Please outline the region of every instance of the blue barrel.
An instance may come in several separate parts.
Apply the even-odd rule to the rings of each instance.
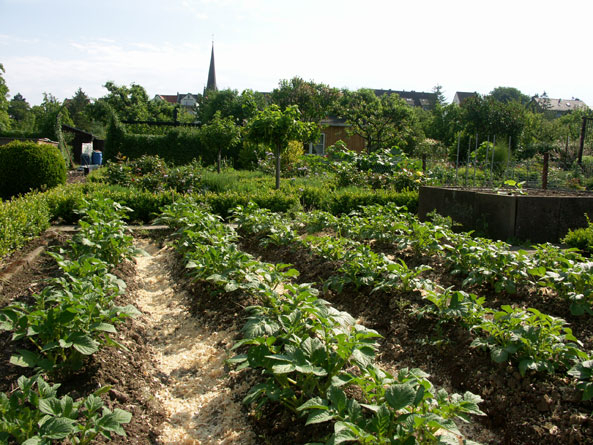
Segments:
[[[98,151],[93,151],[92,155],[91,162],[93,165],[102,165],[102,152]]]

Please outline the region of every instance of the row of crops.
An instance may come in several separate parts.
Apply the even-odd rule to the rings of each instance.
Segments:
[[[287,265],[261,262],[239,249],[237,232],[207,212],[187,203],[178,203],[168,208],[160,220],[177,229],[176,245],[194,279],[211,283],[222,292],[246,292],[258,302],[248,308],[248,315],[242,330],[243,339],[233,346],[237,353],[230,361],[240,369],[248,368],[260,371],[262,378],[248,393],[244,401],[253,404],[260,410],[268,403],[276,403],[305,416],[307,425],[328,422],[333,423],[333,432],[326,443],[357,441],[361,443],[405,443],[441,441],[456,443],[461,435],[454,421],[469,421],[472,414],[481,415],[479,407],[480,397],[468,392],[462,395],[448,393],[442,389],[437,390],[428,379],[428,375],[419,369],[401,369],[394,376],[374,363],[379,334],[357,323],[348,313],[337,310],[318,296],[318,290],[311,285],[294,283],[298,272]],[[352,388],[357,388],[357,397],[352,396]]]
[[[411,309],[417,317],[431,317],[463,327],[473,339],[471,347],[488,350],[494,363],[511,363],[522,376],[563,375],[581,390],[584,401],[593,397],[593,359],[563,318],[552,316],[542,309],[518,304],[497,304],[475,290],[489,289],[494,294],[513,295],[528,287],[552,293],[574,318],[590,318],[593,293],[592,263],[575,251],[544,244],[527,251],[512,251],[509,245],[454,232],[450,221],[436,216],[432,222],[421,222],[400,207],[392,205],[366,207],[348,215],[337,216],[321,211],[284,215],[250,204],[233,210],[233,225],[226,224],[202,205],[187,199],[167,206],[158,220],[174,229],[175,245],[193,279],[232,299],[240,293],[251,301],[230,365],[259,376],[243,400],[262,415],[270,404],[283,407],[317,427],[311,431],[327,431],[318,438],[328,444],[357,441],[361,443],[459,443],[463,438],[460,425],[483,415],[480,396],[468,391],[460,395],[434,386],[427,373],[417,368],[388,369],[378,361],[382,336],[319,296],[352,291],[377,295],[420,295],[422,304]],[[123,425],[130,421],[131,414],[120,409],[108,410],[100,396],[110,388],[101,388],[91,395],[76,400],[68,394],[58,396],[58,385],[83,366],[101,347],[124,347],[117,342],[117,324],[139,313],[133,306],[118,306],[126,285],[113,274],[114,267],[137,253],[123,221],[127,209],[110,200],[97,200],[83,208],[78,232],[63,250],[51,252],[62,274],[25,302],[13,303],[0,311],[0,330],[10,331],[17,348],[10,362],[29,369],[18,380],[18,390],[0,396],[0,440],[31,444],[47,444],[56,439],[66,439],[73,443],[90,443],[98,436],[125,435]],[[287,264],[263,262],[242,249],[246,241],[255,242],[262,250],[277,248],[303,252],[332,266],[317,284],[302,283],[299,271]],[[430,258],[445,267],[447,273],[458,278],[459,287],[444,286],[431,278]],[[412,267],[403,259],[422,258]]]
[[[60,393],[60,382],[64,382],[87,363],[90,357],[105,346],[124,348],[117,340],[117,325],[128,317],[140,314],[133,305],[119,306],[115,303],[125,293],[125,283],[113,274],[114,267],[137,253],[123,220],[128,209],[110,200],[96,200],[82,207],[78,231],[64,249],[49,252],[59,267],[61,275],[49,280],[46,287],[25,301],[14,302],[0,311],[0,330],[12,332],[12,340],[18,348],[9,360],[12,364],[28,369],[18,379],[18,387],[9,394],[0,393],[0,443],[20,443],[28,445],[49,444],[56,440],[66,440],[73,444],[90,444],[99,436],[110,439],[113,434],[125,436],[123,425],[131,421],[131,413],[117,408],[111,411],[99,396],[109,391],[110,387],[102,387],[84,398]]]
[[[593,276],[590,272],[593,264],[574,250],[563,250],[551,244],[540,244],[532,251],[511,251],[509,244],[471,237],[468,233],[454,233],[448,221],[437,217],[438,223],[423,222],[396,206],[369,206],[354,214],[337,217],[325,212],[300,213],[289,218],[252,205],[235,211],[235,219],[241,232],[257,236],[262,244],[290,245],[305,249],[317,256],[340,264],[323,285],[339,292],[345,285],[368,286],[371,292],[390,290],[409,291],[418,290],[427,304],[417,312],[436,314],[441,320],[457,320],[475,336],[472,346],[489,349],[492,360],[498,363],[512,360],[523,376],[528,370],[552,373],[565,372],[577,379],[579,388],[583,390],[583,400],[589,400],[593,395],[593,360],[563,319],[549,315],[535,308],[504,305],[497,309],[488,307],[486,299],[460,289],[443,288],[421,274],[431,268],[425,265],[409,268],[403,260],[395,261],[371,248],[369,241],[397,246],[400,251],[409,250],[424,256],[437,255],[452,274],[462,277],[462,287],[486,284],[496,292],[514,293],[521,286],[535,286],[554,290],[558,298],[565,299],[574,316],[590,316],[593,299]],[[332,230],[332,236],[318,236],[310,234]]]

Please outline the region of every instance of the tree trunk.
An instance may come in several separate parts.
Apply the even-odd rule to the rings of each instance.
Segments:
[[[221,150],[218,150],[217,159],[217,173],[220,174],[221,172]]]
[[[276,155],[276,184],[275,186],[276,190],[280,189],[280,181],[281,161],[281,155],[279,151],[278,151]]]

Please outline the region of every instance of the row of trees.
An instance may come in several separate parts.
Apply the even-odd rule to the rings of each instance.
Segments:
[[[590,111],[576,110],[560,119],[552,119],[527,107],[530,98],[515,88],[498,87],[485,96],[478,95],[468,99],[460,106],[446,103],[440,86],[434,88],[434,101],[429,109],[411,107],[395,94],[384,94],[378,97],[372,89],[361,89],[356,91],[342,90],[296,77],[283,81],[270,93],[262,93],[246,90],[240,93],[236,90],[209,91],[204,95],[199,95],[196,109],[188,110],[161,100],[152,100],[141,85],[120,86],[108,81],[104,86],[108,93],[99,99],[92,99],[80,89],[72,97],[61,102],[50,94],[45,94],[42,104],[31,107],[18,92],[8,101],[8,89],[2,75],[4,71],[0,64],[0,132],[34,133],[55,138],[55,123],[57,114],[62,112],[62,122],[93,133],[99,137],[104,137],[111,112],[115,113],[121,121],[138,121],[197,122],[204,125],[216,120],[217,125],[233,125],[243,127],[271,104],[276,105],[279,112],[288,111],[293,118],[308,123],[318,124],[330,114],[343,118],[349,126],[348,131],[364,138],[368,152],[397,146],[410,155],[427,156],[426,147],[454,148],[460,135],[465,138],[478,134],[482,140],[495,134],[498,140],[511,140],[511,149],[517,157],[528,157],[537,152],[548,151],[561,146],[562,141],[578,139],[583,114]],[[319,131],[308,132],[310,138],[319,137]],[[438,143],[426,144],[426,137]],[[298,118],[291,107],[298,107]]]

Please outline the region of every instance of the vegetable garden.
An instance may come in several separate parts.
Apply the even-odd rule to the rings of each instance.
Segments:
[[[4,255],[0,309],[0,340],[3,366],[0,375],[0,443],[48,444],[53,443],[377,443],[593,443],[593,357],[593,281],[587,247],[588,228],[573,232],[582,250],[541,243],[523,249],[456,230],[452,220],[435,214],[423,223],[415,216],[418,194],[412,189],[425,179],[415,164],[399,151],[363,155],[337,150],[334,159],[311,158],[304,161],[304,175],[283,180],[280,189],[272,191],[273,179],[258,172],[213,172],[196,164],[170,167],[156,156],[111,163],[86,182],[25,195],[2,203],[0,253]],[[71,231],[45,230],[54,222],[78,224]],[[45,245],[46,254],[31,260],[22,258],[35,247]],[[153,222],[158,231],[129,228],[131,222]]]
[[[196,318],[208,316],[222,325],[237,316],[242,327],[233,344],[227,344],[227,371],[233,376],[228,385],[239,389],[233,398],[243,401],[245,418],[251,420],[260,444],[285,441],[335,443],[457,443],[461,441],[487,443],[586,443],[591,441],[592,347],[590,261],[575,250],[564,250],[549,244],[534,246],[530,251],[512,250],[509,245],[454,232],[450,221],[436,215],[432,222],[421,223],[402,206],[375,205],[337,216],[325,211],[277,213],[251,203],[233,208],[230,226],[203,205],[186,198],[166,207],[156,222],[168,225],[190,295],[189,310]],[[97,200],[84,207],[77,234],[49,253],[58,271],[40,290],[4,306],[0,316],[12,355],[6,364],[15,378],[17,368],[23,373],[10,383],[5,377],[2,401],[2,439],[7,443],[49,443],[60,439],[75,443],[90,443],[100,436],[117,440],[133,416],[119,406],[117,386],[96,388],[86,394],[68,383],[87,373],[93,356],[105,348],[127,351],[118,329],[140,314],[132,305],[119,303],[130,297],[122,280],[112,273],[133,264],[129,261],[137,254],[122,218],[127,209],[110,200]],[[157,422],[147,426],[156,436],[163,426]]]

